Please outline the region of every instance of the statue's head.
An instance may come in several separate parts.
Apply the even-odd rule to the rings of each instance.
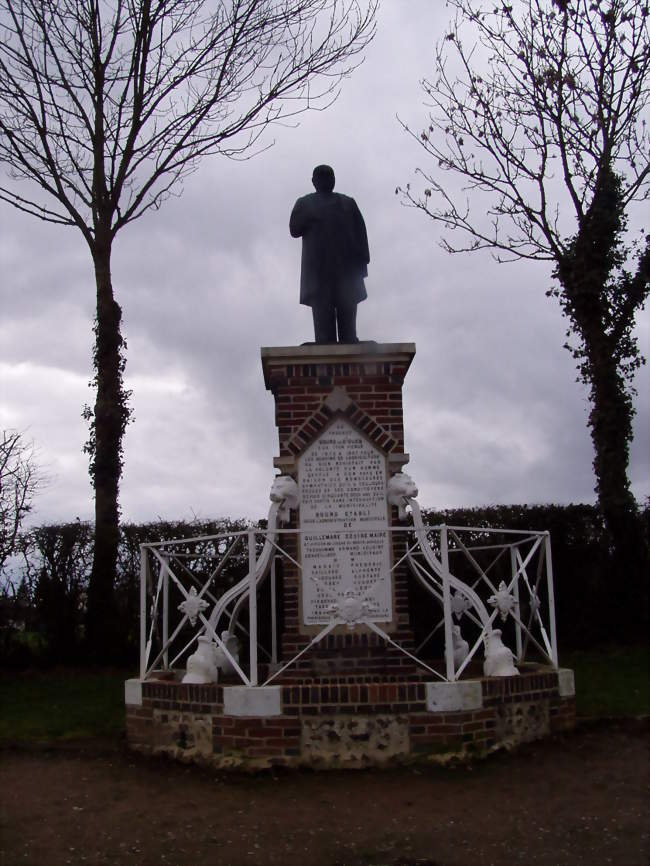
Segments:
[[[335,177],[333,169],[328,165],[319,165],[314,168],[312,176],[312,183],[318,192],[330,192],[334,189],[335,181]]]

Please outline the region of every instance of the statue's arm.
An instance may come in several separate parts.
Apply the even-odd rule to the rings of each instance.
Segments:
[[[307,227],[307,208],[303,197],[296,201],[291,214],[289,224],[289,230],[292,237],[296,238],[300,237],[304,234]]]
[[[367,265],[370,261],[369,247],[366,227],[362,214],[355,201],[353,199],[353,211],[356,227],[356,231],[358,247],[363,263]]]

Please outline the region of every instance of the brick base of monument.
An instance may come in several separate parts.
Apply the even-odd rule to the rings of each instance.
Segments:
[[[571,689],[563,688],[563,676],[570,672],[545,670],[526,672],[514,677],[466,680],[453,684],[431,683],[431,676],[393,677],[354,676],[324,677],[284,683],[274,688],[278,698],[276,715],[228,715],[228,685],[190,685],[177,682],[149,680],[127,693],[126,724],[128,745],[147,754],[164,754],[174,758],[221,768],[261,769],[276,766],[325,768],[374,766],[415,761],[434,761],[483,756],[497,749],[511,747],[575,727],[575,699]],[[465,708],[432,710],[436,687],[445,689],[447,707],[460,706]],[[469,687],[472,694],[469,702],[460,694]],[[462,697],[454,705],[454,687]]]
[[[299,505],[284,528],[294,530],[281,536],[277,637],[280,663],[288,666],[267,686],[248,688],[231,682],[203,685],[181,684],[182,670],[126,683],[126,723],[128,744],[134,749],[223,768],[255,769],[275,766],[360,767],[481,755],[572,728],[576,720],[572,671],[522,665],[518,676],[484,679],[479,661],[467,667],[460,682],[446,683],[414,661],[415,639],[410,618],[412,577],[406,566],[407,542],[397,508],[386,499],[389,483],[410,460],[404,449],[402,385],[416,350],[413,343],[262,348],[263,380],[274,396],[279,452],[273,463],[281,473],[292,477],[300,490]],[[343,616],[346,599],[366,604],[364,615]],[[337,622],[333,630],[312,646],[311,642],[326,626]],[[327,551],[314,542],[323,535],[334,549]],[[388,640],[373,632],[368,622],[376,623]],[[270,672],[261,664],[260,682],[266,681]],[[371,537],[390,538],[386,545]]]

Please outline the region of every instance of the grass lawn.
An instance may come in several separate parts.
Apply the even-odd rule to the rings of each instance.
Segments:
[[[610,647],[605,649],[576,651],[560,655],[561,666],[573,669],[575,673],[577,713],[579,717],[630,717],[650,714],[650,649],[646,646],[630,647]]]
[[[44,672],[0,673],[0,747],[12,745],[40,745],[96,738],[116,741],[124,728],[124,681],[134,673],[124,670],[66,669]],[[561,665],[575,670],[577,707],[579,717],[625,717],[650,714],[649,649],[644,646],[568,652],[561,655]]]
[[[34,745],[91,738],[116,739],[124,729],[124,682],[133,672],[119,670],[65,669],[42,672],[4,673],[0,675],[0,746],[15,745]]]

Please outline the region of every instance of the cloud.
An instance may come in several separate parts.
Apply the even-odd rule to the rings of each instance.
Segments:
[[[424,507],[489,503],[593,500],[592,449],[586,424],[588,406],[584,388],[576,383],[572,357],[562,348],[566,326],[555,301],[545,298],[551,274],[547,264],[498,265],[487,255],[448,256],[439,247],[435,225],[395,197],[395,187],[411,180],[423,154],[398,125],[397,113],[417,129],[427,118],[418,80],[430,71],[433,44],[445,27],[439,4],[410,0],[408,16],[399,4],[384,4],[378,35],[361,67],[344,84],[340,98],[328,111],[304,115],[298,128],[276,127],[268,136],[276,145],[248,162],[209,158],[185,183],[183,193],[124,229],[115,243],[112,274],[128,346],[126,383],[133,391],[135,422],[127,429],[121,500],[125,520],[224,515],[258,517],[266,513],[277,443],[272,398],[261,380],[260,345],[296,345],[313,338],[310,310],[298,304],[300,244],[288,235],[288,217],[295,198],[309,191],[312,166],[325,161],[335,166],[338,189],[356,197],[367,221],[371,249],[368,300],[359,307],[359,336],[383,342],[416,342],[417,352],[404,389],[406,446]],[[3,206],[0,210],[3,319],[0,325],[1,423],[29,429],[52,469],[52,481],[36,502],[35,521],[92,517],[92,498],[82,446],[88,434],[80,415],[83,403],[93,399],[89,389],[94,296],[92,262],[79,231],[47,226]],[[649,368],[640,371],[631,474],[638,497],[650,493]],[[650,315],[640,316],[639,337],[647,351]]]

